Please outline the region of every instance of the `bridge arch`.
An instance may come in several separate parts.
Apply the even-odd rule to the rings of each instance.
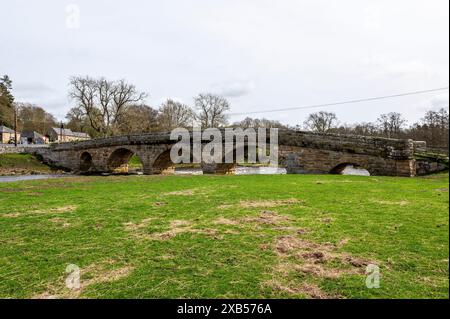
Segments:
[[[154,161],[152,165],[152,173],[155,174],[172,174],[175,172],[176,164],[171,160],[170,156],[171,148],[168,148],[159,154]]]
[[[135,151],[130,148],[121,147],[114,150],[109,156],[107,162],[107,170],[111,172],[120,173],[128,173],[129,163],[131,159],[134,155],[138,157],[143,166],[142,158]]]
[[[362,170],[367,172],[368,175],[372,175],[370,171],[365,165],[361,165],[357,163],[351,162],[343,162],[333,167],[329,172],[331,174],[342,174],[346,168],[351,167]]]
[[[80,158],[79,168],[81,172],[87,172],[91,169],[93,165],[93,161],[92,156],[89,152],[85,151],[86,152],[81,153]]]

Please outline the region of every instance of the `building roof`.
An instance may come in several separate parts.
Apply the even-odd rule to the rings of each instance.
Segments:
[[[22,137],[29,138],[43,138],[45,137],[41,134],[35,131],[23,131],[21,134]]]
[[[72,132],[74,136],[79,137],[86,138],[90,138],[89,134],[82,132]]]
[[[14,133],[14,130],[11,129],[5,126],[0,126],[0,133]]]
[[[74,132],[70,129],[67,129],[54,127],[52,129],[56,134],[66,136],[72,136],[80,138],[90,138],[90,137],[87,133],[79,132]]]

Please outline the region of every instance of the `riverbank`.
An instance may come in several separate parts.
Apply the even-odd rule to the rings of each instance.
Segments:
[[[30,175],[47,174],[54,174],[61,173],[42,163],[36,158],[30,154],[0,154],[0,176]]]

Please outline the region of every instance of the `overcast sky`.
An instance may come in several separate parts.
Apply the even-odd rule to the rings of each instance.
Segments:
[[[201,0],[125,1],[111,0],[77,1],[45,0],[33,1],[2,1],[0,8],[1,29],[0,34],[0,74],[7,74],[12,78],[16,100],[38,104],[62,120],[72,105],[67,96],[69,76],[76,75],[104,76],[111,79],[125,79],[149,94],[148,104],[157,108],[164,99],[171,97],[192,105],[194,96],[202,92],[218,93],[228,98],[232,106],[232,112],[246,112],[300,106],[413,91],[448,86],[449,79],[449,0],[344,0],[340,1],[304,0]],[[380,113],[395,111],[403,113],[410,123],[419,119],[427,108],[448,107],[448,92],[435,93],[374,102],[322,108],[336,113],[341,122],[375,121]],[[303,122],[307,114],[321,109],[262,114],[251,117],[263,116],[293,125]],[[239,120],[244,116],[233,116],[231,121]]]

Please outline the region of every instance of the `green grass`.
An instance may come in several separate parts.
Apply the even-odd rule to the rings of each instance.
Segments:
[[[138,156],[134,155],[133,155],[130,159],[128,163],[130,169],[142,169],[142,163]]]
[[[29,154],[0,154],[0,174],[10,174],[11,172],[20,173],[29,173],[33,172],[46,173],[50,173],[51,169],[47,166],[43,164],[37,159],[33,156]]]
[[[449,218],[448,173],[421,178],[402,178],[319,175],[231,176],[134,176],[78,177],[38,181],[0,183],[0,298],[48,297],[119,298],[304,298],[328,297],[349,298],[448,298]],[[66,268],[69,263],[81,267],[82,291],[72,291],[65,287]],[[365,284],[365,263],[377,264],[381,271],[380,289],[368,289]],[[324,259],[311,260],[307,253],[324,254]],[[359,261],[355,266],[347,260]]]

